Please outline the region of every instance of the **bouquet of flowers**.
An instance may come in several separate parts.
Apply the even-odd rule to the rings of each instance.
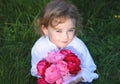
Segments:
[[[37,65],[37,69],[38,75],[39,75],[43,78],[40,78],[37,80],[38,84],[62,84],[64,82],[64,78],[70,76],[71,74],[75,74],[75,75],[81,70],[80,63],[80,59],[73,53],[69,50],[61,50],[59,51],[49,52],[47,57],[44,59],[39,61]]]

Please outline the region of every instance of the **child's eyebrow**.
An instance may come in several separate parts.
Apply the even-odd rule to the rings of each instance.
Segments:
[[[71,29],[75,29],[75,27],[71,27],[73,28],[69,28]]]
[[[56,26],[55,30],[61,30],[61,28],[57,28]],[[69,27],[69,31],[71,29],[75,29],[75,27],[71,27],[70,29]]]

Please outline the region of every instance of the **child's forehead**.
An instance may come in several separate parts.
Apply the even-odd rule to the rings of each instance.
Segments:
[[[71,28],[75,28],[76,24],[76,23],[75,19],[67,18],[61,18],[63,19],[55,18],[57,19],[53,20],[52,25],[48,25],[55,29],[61,28],[63,27],[67,28],[65,27]]]
[[[76,24],[76,20],[72,18],[66,17],[57,17],[53,19],[51,25],[55,27],[56,26],[60,24],[65,23],[68,19],[71,20],[74,25]]]
[[[64,23],[65,22],[67,18],[65,17],[55,17],[52,21],[52,25],[56,25],[62,23]]]

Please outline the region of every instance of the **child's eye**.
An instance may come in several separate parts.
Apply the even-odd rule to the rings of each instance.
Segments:
[[[61,33],[62,31],[61,30],[57,30],[56,32]]]
[[[76,30],[72,29],[70,30],[68,31],[70,32],[74,32]]]

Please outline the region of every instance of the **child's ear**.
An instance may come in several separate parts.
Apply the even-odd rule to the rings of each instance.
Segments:
[[[44,35],[48,35],[48,31],[47,26],[46,28],[43,24],[42,26],[42,30],[44,34]]]

